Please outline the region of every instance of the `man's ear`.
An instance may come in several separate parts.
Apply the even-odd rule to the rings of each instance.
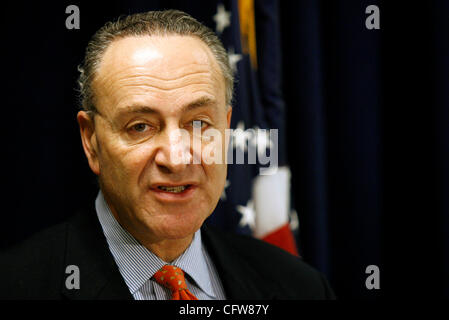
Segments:
[[[227,116],[227,129],[231,128],[230,127],[231,122],[232,110],[232,106],[230,106],[228,107]]]
[[[83,111],[79,111],[77,115],[77,120],[79,125],[81,138],[84,151],[91,169],[96,175],[100,175],[100,171],[98,159],[98,147],[93,117],[89,116],[87,112]]]
[[[227,126],[225,132],[225,142],[224,146],[225,146],[223,154],[223,163],[227,164],[227,157],[229,146],[229,144],[231,137],[228,129],[230,129],[232,112],[232,107],[229,105],[226,112],[227,112],[227,116],[226,114],[227,120]]]

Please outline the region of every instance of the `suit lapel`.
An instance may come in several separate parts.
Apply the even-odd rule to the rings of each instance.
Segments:
[[[121,275],[109,249],[100,224],[97,218],[95,210],[91,210],[77,214],[69,222],[67,226],[67,241],[65,262],[64,266],[74,265],[78,267],[80,272],[80,289],[67,289],[64,280],[61,286],[61,292],[67,299],[81,300],[104,299],[108,300],[119,299],[133,300],[133,298]],[[275,293],[279,289],[276,284],[272,283],[259,274],[258,268],[253,266],[230,245],[228,238],[224,237],[219,231],[203,225],[202,230],[203,241],[216,267],[223,285],[227,299],[243,300],[248,299],[276,299]],[[65,274],[63,280],[70,275]]]
[[[65,262],[65,266],[74,265],[78,267],[80,272],[80,289],[66,289],[65,280],[62,284],[62,294],[69,299],[83,300],[100,299],[133,299],[131,294],[119,271],[111,253],[110,252],[95,211],[91,210],[77,214],[69,222],[67,228],[67,242]],[[66,274],[64,279],[70,275]]]
[[[275,292],[278,291],[277,285],[262,277],[257,269],[246,261],[245,257],[240,256],[226,238],[221,235],[221,231],[215,230],[203,225],[202,230],[202,237],[207,250],[213,261],[216,267],[223,285],[227,299],[245,300],[246,299],[276,299]]]

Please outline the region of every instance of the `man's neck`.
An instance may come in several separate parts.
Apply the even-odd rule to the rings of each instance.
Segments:
[[[180,256],[190,245],[193,239],[193,234],[188,237],[183,239],[165,240],[157,242],[149,242],[145,243],[143,239],[142,242],[138,237],[134,236],[140,243],[157,256],[162,260],[168,263],[170,263]]]
[[[189,247],[193,240],[194,234],[191,234],[184,238],[168,239],[157,239],[150,237],[148,230],[142,230],[137,226],[133,227],[124,221],[122,221],[114,211],[115,210],[111,210],[113,215],[116,220],[121,226],[124,229],[129,233],[142,245],[162,260],[168,263],[172,262],[177,258]]]

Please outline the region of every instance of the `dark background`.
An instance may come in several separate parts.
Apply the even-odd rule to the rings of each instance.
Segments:
[[[449,1],[305,1],[281,1],[279,6],[283,57],[283,89],[286,103],[288,160],[292,171],[292,194],[300,223],[298,245],[304,260],[326,273],[339,298],[430,298],[449,297],[449,198]],[[81,145],[75,116],[77,112],[76,67],[82,60],[85,46],[93,33],[106,22],[122,14],[161,8],[178,8],[191,13],[201,1],[110,1],[106,4],[62,1],[58,4],[13,2],[3,5],[1,43],[2,97],[1,101],[2,163],[2,216],[0,245],[5,248],[50,225],[61,221],[95,199],[97,191],[95,178],[88,167]],[[379,265],[381,273],[381,290],[365,289],[365,267],[372,264]],[[365,29],[365,8],[373,3],[380,7],[381,30]],[[65,29],[66,7],[71,4],[79,5],[81,15],[81,30]]]

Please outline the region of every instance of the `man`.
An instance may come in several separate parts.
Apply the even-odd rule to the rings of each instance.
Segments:
[[[93,208],[77,214],[65,223],[49,229],[1,255],[1,298],[94,299],[332,299],[334,294],[323,276],[298,258],[270,245],[248,237],[227,234],[203,225],[206,218],[214,211],[225,184],[227,168],[224,161],[208,161],[208,155],[225,157],[227,144],[225,130],[230,127],[233,78],[225,51],[217,37],[207,28],[185,13],[171,10],[136,14],[106,25],[95,34],[88,46],[80,77],[82,109],[77,115],[83,147],[91,169],[98,177],[100,191]],[[207,139],[207,132],[219,132],[220,139]]]

